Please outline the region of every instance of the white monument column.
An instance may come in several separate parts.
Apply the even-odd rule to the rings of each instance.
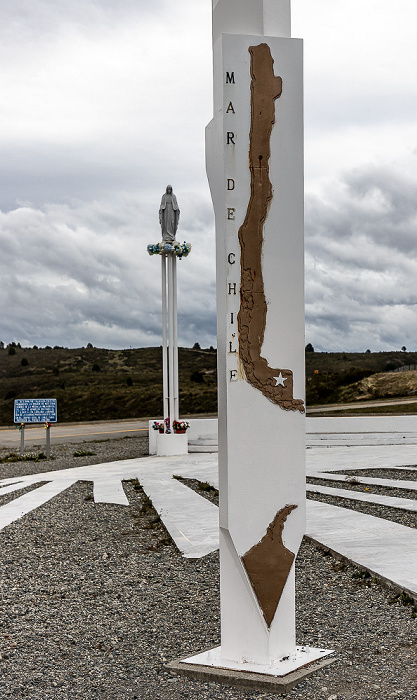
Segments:
[[[169,415],[169,399],[168,376],[168,361],[167,350],[168,346],[167,337],[167,311],[168,307],[167,282],[167,256],[162,254],[161,257],[161,270],[162,292],[162,341],[163,363],[163,413],[164,417]]]
[[[191,244],[186,242],[180,243],[175,239],[180,213],[177,200],[170,184],[162,197],[159,215],[162,237],[162,242],[154,244],[149,244],[147,248],[149,255],[161,255],[162,308],[163,407],[164,422],[161,426],[162,433],[158,432],[156,442],[156,453],[160,456],[184,454],[188,453],[188,442],[183,423],[179,419],[178,343],[177,316],[177,260],[188,256],[191,250]]]
[[[296,647],[294,562],[305,530],[304,244],[303,239],[303,120],[302,41],[290,38],[290,0],[213,0],[214,118],[207,128],[206,143],[207,170],[215,212],[217,271],[221,599],[221,647],[188,659],[186,663],[233,670],[282,676],[325,656],[328,651]]]

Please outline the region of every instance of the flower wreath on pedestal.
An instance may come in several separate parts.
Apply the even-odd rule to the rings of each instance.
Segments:
[[[191,250],[191,243],[174,241],[170,242],[163,241],[155,244],[148,244],[147,249],[149,255],[161,255],[165,253],[173,253],[180,259],[188,256]]]

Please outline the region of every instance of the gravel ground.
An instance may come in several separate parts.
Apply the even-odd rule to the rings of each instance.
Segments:
[[[330,472],[329,479],[308,477],[306,481],[310,484],[318,484],[340,489],[379,494],[388,496],[405,498],[411,500],[416,500],[417,492],[412,490],[355,483],[356,478],[370,476],[383,479],[413,480],[417,479],[417,472],[388,469],[367,470],[351,470],[343,472],[346,476],[346,481],[332,481]],[[330,495],[308,492],[307,498],[351,509],[395,522],[413,528],[417,528],[417,513],[375,504],[357,501]]]
[[[119,460],[135,458],[148,455],[148,435],[132,438],[124,438],[112,440],[87,441],[79,444],[60,444],[51,446],[51,459],[47,460],[41,457],[44,453],[42,447],[26,451],[24,457],[25,461],[13,462],[9,463],[4,461],[9,454],[16,458],[16,452],[12,452],[7,448],[0,448],[0,479],[65,469]]]
[[[181,558],[137,482],[124,483],[131,507],[93,503],[91,484],[80,482],[1,532],[0,608],[0,697],[29,699],[172,700],[229,700],[272,699],[275,694],[200,682],[173,676],[164,667],[165,662],[219,644],[218,553],[196,561]],[[304,540],[297,561],[297,615],[298,643],[334,649],[339,653],[337,662],[309,677],[284,697],[294,700],[384,700],[391,697],[417,700],[417,622],[412,602],[398,598],[358,570],[343,564]],[[2,464],[0,468],[3,477],[128,458],[147,453],[144,437],[87,444],[81,448],[97,453],[88,457],[72,457],[80,446],[68,445],[53,448],[53,462]]]
[[[316,484],[328,486],[345,490],[350,490],[362,492],[372,493],[394,497],[399,497],[414,500],[417,496],[417,492],[413,490],[380,486],[369,484],[363,484],[357,483],[357,478],[360,474],[347,476],[345,481],[336,481],[331,479],[332,474],[329,474],[329,478],[324,478],[308,477],[306,481],[310,484]],[[384,478],[383,470],[378,470],[378,478]],[[362,474],[362,476],[367,476],[366,474]],[[385,478],[393,478],[389,477],[385,476]]]
[[[405,470],[407,469],[399,469],[386,468],[382,469],[361,469],[347,470],[343,472],[348,478],[352,476],[357,476],[381,478],[402,480],[415,481],[417,480],[417,470],[413,469]]]
[[[319,501],[340,507],[348,508],[360,512],[391,521],[408,527],[417,528],[417,513],[389,507],[382,505],[375,504],[353,500],[325,494],[308,492],[307,499]]]

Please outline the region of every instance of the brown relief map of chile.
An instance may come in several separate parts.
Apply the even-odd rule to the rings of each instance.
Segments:
[[[239,340],[239,355],[245,370],[246,377],[249,383],[271,401],[279,405],[282,409],[304,412],[304,400],[293,398],[293,374],[291,370],[270,367],[266,359],[260,355],[266,326],[267,306],[264,289],[262,266],[263,229],[272,197],[272,187],[269,177],[270,142],[272,129],[275,122],[275,101],[282,93],[282,78],[274,76],[273,61],[269,46],[264,43],[248,48],[251,55],[251,117],[249,163],[251,176],[251,192],[245,220],[239,230],[239,240],[241,252],[241,300],[238,318]]]
[[[295,558],[294,554],[283,545],[282,538],[284,524],[288,516],[297,506],[293,505],[285,505],[277,514],[268,527],[265,536],[242,557],[243,563],[268,627],[270,627],[286,582]]]

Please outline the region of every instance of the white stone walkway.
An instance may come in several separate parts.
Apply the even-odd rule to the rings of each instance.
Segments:
[[[313,476],[333,481],[346,483],[353,479],[355,483],[365,485],[384,486],[388,488],[402,488],[413,491],[417,491],[417,481],[406,480],[386,479],[378,477],[363,477],[358,475],[352,476],[339,474],[335,474],[322,472],[323,473],[318,472]]]
[[[368,446],[339,446],[324,448],[308,448],[306,453],[307,463],[307,476],[313,476],[319,472],[338,471],[346,471],[360,469],[398,468],[400,466],[417,466],[417,446],[404,445]]]
[[[334,496],[339,498],[359,501],[381,505],[393,508],[397,508],[403,510],[417,512],[417,500],[387,496],[379,494],[367,493],[360,491],[349,490],[335,488],[314,484],[307,484],[307,493],[317,493]]]
[[[63,478],[58,481],[51,481],[19,497],[0,507],[0,530],[13,522],[52,499],[52,498],[68,488],[78,480],[74,478]],[[21,482],[20,488],[24,487]],[[24,486],[29,485],[24,482]]]
[[[93,481],[93,493],[95,503],[110,503],[125,506],[129,505],[121,482],[131,479],[138,479],[159,514],[178,548],[185,557],[196,558],[202,557],[218,548],[218,511],[217,507],[174,478],[174,475],[205,480],[205,472],[217,473],[217,455],[205,454],[197,454],[170,458],[154,457],[135,459],[48,472],[27,476],[0,480],[0,495],[16,492],[17,498],[0,507],[0,530],[40,506],[78,481]],[[21,496],[18,495],[19,490],[43,482],[49,482]]]
[[[307,534],[314,540],[385,580],[392,583],[406,591],[412,596],[417,595],[417,530],[355,511],[342,508],[315,501],[309,500],[307,504]]]
[[[51,499],[79,480],[92,482],[95,503],[112,503],[119,506],[129,505],[121,482],[137,478],[160,515],[180,551],[185,557],[198,558],[216,550],[218,546],[218,508],[173,477],[174,475],[207,482],[218,488],[217,454],[193,454],[171,458],[153,457],[128,460],[0,480],[0,496],[16,492],[16,498],[0,508],[0,530]],[[316,541],[413,594],[417,594],[417,530],[344,508],[309,500],[307,504],[307,534]],[[414,420],[384,422],[384,428],[389,428],[390,436],[394,435],[396,444],[386,444],[388,430],[380,430],[372,439],[375,444],[366,444],[373,429],[381,423],[342,425],[343,419],[328,419],[337,421],[338,433],[324,430],[325,424],[314,423],[318,431],[309,433],[308,442],[320,435],[320,446],[307,448],[307,474],[324,480],[346,482],[349,477],[342,473],[353,469],[392,468],[402,469],[417,468],[417,447],[414,443],[417,435],[417,420],[413,417],[406,417]],[[370,477],[355,477],[360,483],[384,485],[392,487],[392,495],[386,496],[331,487],[324,485],[309,485],[308,489],[333,495],[343,499],[350,498],[416,512],[417,506],[413,500],[397,498],[395,488],[403,487],[409,490],[417,490],[417,481],[374,478]],[[334,439],[335,435],[348,435],[349,447],[344,439]],[[29,486],[34,488],[22,496],[18,491]],[[367,432],[359,431],[362,425]]]

